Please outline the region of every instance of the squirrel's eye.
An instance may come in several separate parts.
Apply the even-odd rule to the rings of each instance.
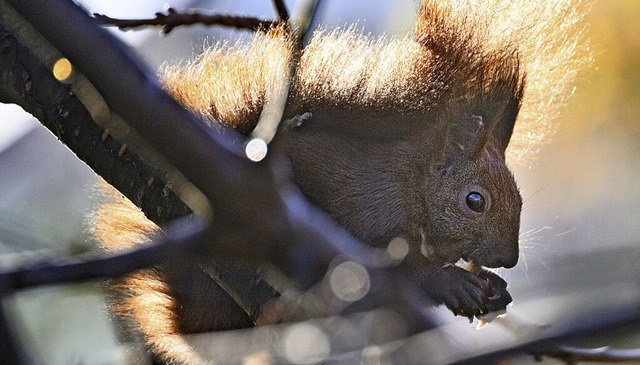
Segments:
[[[466,197],[466,203],[469,208],[474,211],[478,213],[484,212],[485,208],[485,199],[483,195],[481,193],[473,191],[469,193]]]

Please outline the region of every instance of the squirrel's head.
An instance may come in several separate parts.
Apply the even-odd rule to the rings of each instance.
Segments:
[[[422,254],[428,257],[432,256],[445,262],[454,263],[461,258],[489,267],[513,267],[517,262],[520,215],[522,200],[513,177],[505,163],[505,151],[511,136],[520,105],[521,85],[505,99],[505,93],[501,95],[502,100],[483,97],[481,102],[465,100],[460,106],[448,109],[456,112],[440,115],[446,127],[435,134],[436,143],[431,153],[433,157],[426,168],[423,222],[418,228]]]
[[[452,95],[428,115],[416,114],[399,115],[386,111],[311,109],[313,116],[301,125],[283,132],[276,144],[284,148],[292,163],[296,182],[310,199],[328,212],[358,238],[375,246],[383,246],[396,237],[405,238],[412,248],[413,263],[422,255],[435,262],[453,263],[462,258],[487,267],[513,267],[517,262],[521,199],[516,183],[505,163],[505,154],[519,109],[524,83],[522,76],[497,80],[490,90],[479,89],[474,95]]]
[[[302,54],[289,114],[312,114],[302,125],[284,130],[275,145],[283,146],[292,163],[296,182],[311,200],[329,213],[359,239],[376,246],[383,246],[397,236],[406,239],[412,248],[413,262],[419,262],[421,254],[436,262],[455,262],[462,257],[488,267],[512,267],[517,263],[521,198],[513,178],[505,163],[505,151],[511,137],[521,104],[525,82],[525,70],[521,67],[519,53],[509,42],[497,47],[488,47],[482,35],[468,30],[468,24],[446,21],[447,13],[424,5],[414,39],[379,46],[378,52],[366,51],[369,43],[354,35],[327,36],[322,49],[312,42],[308,47],[311,54]],[[354,61],[349,73],[332,71],[335,63]],[[379,79],[389,80],[382,88]]]

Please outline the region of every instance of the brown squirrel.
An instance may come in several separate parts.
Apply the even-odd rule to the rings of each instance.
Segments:
[[[590,61],[581,23],[585,8],[576,1],[561,2],[488,0],[481,4],[468,0],[442,2],[425,0],[420,7],[414,34],[399,38],[371,40],[350,30],[318,31],[302,51],[283,120],[304,120],[300,123],[284,123],[269,148],[290,158],[295,182],[307,197],[363,242],[382,248],[397,236],[409,243],[410,250],[402,266],[431,298],[465,317],[503,309],[511,300],[503,280],[489,271],[471,272],[453,266],[460,258],[472,262],[476,267],[511,268],[517,264],[521,199],[516,183],[505,162],[508,157],[521,161],[535,153],[553,130],[557,110],[572,92],[571,83],[580,67]],[[247,135],[255,126],[261,111],[278,78],[285,74],[293,53],[293,43],[276,30],[267,30],[246,44],[209,49],[190,64],[165,69],[161,77],[166,88],[177,100],[212,124],[222,122]],[[201,360],[179,334],[244,327],[254,325],[226,294],[197,273],[149,269],[129,276],[117,286],[125,294],[115,306],[117,314],[130,318],[154,353],[179,363],[197,363]],[[93,216],[93,233],[109,251],[144,243],[161,231],[135,207],[115,194]]]

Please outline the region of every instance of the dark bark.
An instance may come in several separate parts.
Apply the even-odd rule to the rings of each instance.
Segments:
[[[143,210],[152,221],[161,224],[175,218],[187,215],[191,211],[164,182],[164,173],[149,164],[128,146],[120,142],[93,121],[87,109],[73,92],[70,86],[56,80],[51,71],[44,67],[38,59],[10,33],[0,25],[0,82],[3,86],[0,90],[0,102],[17,104],[36,118],[91,168]]]
[[[0,80],[4,86],[0,90],[0,102],[17,104],[33,115],[91,168],[141,209],[149,219],[161,225],[191,212],[163,180],[164,173],[147,162],[133,148],[122,143],[94,122],[90,114],[69,85],[56,80],[51,72],[23,45],[10,33],[0,25]],[[261,303],[273,298],[276,294],[265,282],[253,287],[245,284],[256,280],[246,275],[237,277],[232,276],[233,271],[224,266],[218,265],[216,280],[224,284],[229,281],[233,284],[223,285],[251,315],[251,319],[255,321]],[[20,282],[39,283],[52,282],[47,280],[31,279],[36,271],[44,273],[47,278],[54,281],[66,272],[70,276],[77,276],[78,280],[101,277],[109,273],[109,262],[104,260],[104,266],[94,262],[83,268],[75,261],[71,263],[49,262],[50,269],[60,274],[53,275],[40,262],[35,269],[28,268],[20,273]],[[128,261],[132,266],[121,259],[110,268],[113,277],[136,268],[135,261]],[[147,257],[143,260],[136,254],[138,267],[159,256],[143,252],[139,252]],[[191,275],[204,275],[194,260],[189,266]],[[209,278],[211,285],[218,285]],[[16,284],[15,279],[6,282]],[[21,284],[17,284],[14,289],[20,288]],[[158,251],[165,250],[158,245]],[[182,252],[187,252],[188,248],[184,247]],[[72,269],[69,264],[75,265]]]

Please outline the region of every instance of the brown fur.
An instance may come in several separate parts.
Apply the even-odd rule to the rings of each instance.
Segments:
[[[371,39],[348,29],[317,32],[303,54],[295,82],[297,98],[304,102],[321,103],[327,106],[342,105],[369,106],[398,110],[428,110],[442,91],[441,81],[432,74],[432,51],[419,44],[441,30],[446,32],[435,36],[433,44],[446,44],[452,40],[451,48],[473,52],[476,64],[466,65],[477,69],[492,68],[503,69],[505,65],[501,61],[517,52],[522,74],[527,74],[527,91],[508,153],[511,163],[529,164],[542,146],[550,141],[556,127],[555,120],[574,90],[574,81],[579,71],[592,61],[586,37],[586,27],[583,21],[586,5],[580,0],[543,1],[509,0],[475,0],[435,1],[423,2],[416,26],[416,34],[392,39]],[[292,47],[284,38],[256,36],[250,43],[212,48],[185,65],[166,67],[161,76],[168,92],[191,109],[213,123],[221,121],[243,132],[250,131],[256,123],[266,95],[274,84],[274,78],[283,76]],[[493,79],[485,78],[489,88]],[[474,83],[477,79],[469,78],[465,80]]]
[[[207,318],[216,323],[217,328],[221,330],[246,327],[250,325],[241,309],[232,307],[233,302],[231,298],[210,282],[202,270],[189,266],[168,272],[158,267],[151,269],[140,270],[119,280],[114,280],[109,284],[116,294],[110,302],[110,310],[131,326],[130,330],[139,333],[152,352],[162,358],[181,364],[199,364],[204,362],[181,335],[184,327],[190,328],[189,332],[208,330],[214,327],[208,324]],[[161,228],[145,218],[140,210],[111,186],[103,182],[100,187],[101,193],[96,196],[100,202],[99,206],[90,217],[92,234],[108,251],[123,251],[144,243],[162,234]],[[205,312],[208,307],[199,308],[199,304],[190,299],[190,295],[196,295],[208,305],[217,308],[217,313],[226,318],[224,325],[213,314]],[[202,325],[205,329],[197,329]],[[179,286],[182,290],[175,290]]]
[[[485,266],[513,266],[517,257],[517,240],[521,200],[510,172],[505,168],[505,150],[510,161],[527,163],[556,130],[553,121],[572,90],[572,82],[581,67],[590,62],[582,21],[584,8],[579,1],[474,0],[440,1],[425,0],[420,9],[414,34],[391,39],[369,39],[350,30],[317,31],[301,56],[284,119],[310,110],[314,116],[300,127],[280,134],[273,142],[274,149],[285,153],[292,162],[296,182],[307,196],[359,238],[372,245],[383,245],[399,235],[411,242],[412,252],[405,264],[420,285],[438,301],[447,303],[456,313],[468,315],[482,310],[473,303],[482,296],[469,273],[441,269],[443,263],[465,256]],[[165,87],[174,97],[215,126],[218,120],[246,134],[254,128],[267,97],[275,91],[291,60],[292,44],[275,29],[246,43],[209,49],[188,64],[166,68],[161,75]],[[118,289],[125,294],[115,307],[117,314],[131,318],[153,351],[168,359],[195,364],[204,361],[194,354],[179,333],[216,328],[214,319],[204,325],[184,326],[184,312],[177,311],[176,288],[166,284],[172,281],[160,270],[144,270],[122,281]],[[108,250],[118,250],[139,244],[160,233],[138,210],[112,192],[115,201],[104,203],[93,217],[94,234]],[[491,197],[492,210],[479,217],[470,212],[460,213],[460,193],[479,188]],[[217,313],[216,307],[206,303],[202,310]],[[479,117],[484,128],[471,128]]]

